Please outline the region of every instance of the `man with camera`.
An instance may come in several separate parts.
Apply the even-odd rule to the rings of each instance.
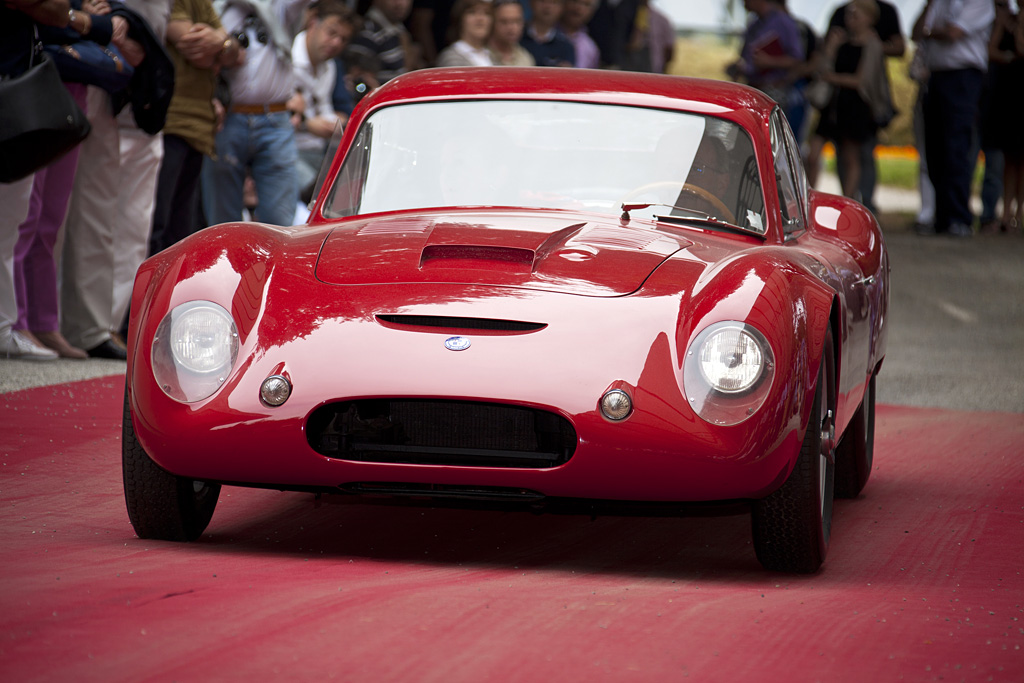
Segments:
[[[215,5],[223,25],[246,52],[244,62],[235,68],[224,70],[226,114],[223,127],[216,135],[215,156],[205,160],[202,173],[203,205],[208,225],[243,219],[243,191],[247,174],[253,177],[257,198],[253,219],[275,225],[293,225],[298,196],[297,151],[292,118],[302,116],[302,102],[294,96],[296,89],[291,53],[294,35],[290,29],[299,24],[309,0],[216,0]]]

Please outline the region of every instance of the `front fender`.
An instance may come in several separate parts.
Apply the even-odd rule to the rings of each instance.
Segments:
[[[218,304],[230,312],[238,328],[240,345],[244,349],[253,345],[257,336],[253,333],[261,321],[268,299],[275,290],[288,289],[281,281],[301,277],[311,278],[319,248],[327,232],[323,230],[276,228],[271,226],[238,223],[215,226],[201,231],[145,261],[137,273],[132,295],[129,325],[127,381],[130,399],[135,404],[133,388],[137,372],[151,372],[148,357],[152,340],[161,321],[176,306],[192,300],[208,300]],[[266,333],[261,329],[261,344],[266,343]],[[274,288],[269,285],[276,278],[279,282]],[[277,327],[284,328],[286,321],[282,320]]]
[[[739,321],[756,327],[768,340],[777,364],[773,385],[761,408],[744,423],[723,429],[744,429],[774,434],[774,447],[788,452],[785,471],[780,474],[780,482],[785,479],[795,462],[813,398],[817,375],[828,330],[833,323],[835,293],[811,272],[812,263],[793,258],[785,248],[761,247],[740,252],[703,270],[702,274],[694,280],[694,262],[688,258],[670,259],[657,270],[644,288],[668,287],[672,283],[693,282],[692,287],[681,294],[675,339],[678,379],[682,387],[683,362],[696,337],[711,324],[727,321]]]

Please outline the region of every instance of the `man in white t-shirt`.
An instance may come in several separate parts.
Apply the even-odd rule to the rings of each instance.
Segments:
[[[340,0],[321,0],[311,6],[306,30],[298,34],[292,47],[292,61],[298,91],[302,96],[305,108],[295,136],[298,153],[298,167],[300,196],[307,202],[322,163],[328,142],[338,124],[345,124],[345,116],[335,111],[332,105],[332,96],[338,76],[334,58],[341,54],[350,42],[357,29],[358,17]]]

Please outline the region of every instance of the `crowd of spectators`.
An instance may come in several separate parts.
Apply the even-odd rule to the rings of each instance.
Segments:
[[[208,225],[249,218],[276,225],[294,224],[311,196],[329,142],[362,94],[409,70],[437,66],[539,65],[664,71],[671,58],[674,36],[667,19],[644,0],[367,0],[51,0],[4,0],[0,6],[0,77],[16,77],[29,67],[36,42],[74,47],[94,42],[134,67],[161,61],[173,75],[165,101],[146,101],[142,109],[125,106],[124,98],[87,79],[77,80],[62,73],[66,87],[88,117],[92,132],[78,148],[27,178],[0,187],[0,357],[41,360],[94,357],[124,359],[128,310],[135,272],[143,260]],[[135,118],[148,109],[146,122]],[[148,120],[157,111],[158,126]]]
[[[919,85],[914,114],[915,140],[919,152],[921,208],[914,228],[918,234],[969,237],[978,232],[1018,232],[1024,219],[1024,128],[1018,114],[1024,90],[1024,26],[1010,0],[926,0],[911,30],[914,48],[908,74]],[[821,154],[826,141],[834,145],[842,191],[874,211],[877,133],[890,124],[896,113],[890,91],[888,58],[903,58],[907,48],[896,6],[885,0],[850,0],[835,9],[823,39],[819,40],[807,24],[789,14],[785,0],[743,0],[751,17],[738,59],[726,69],[731,77],[759,88],[779,102],[805,150],[809,181],[814,185],[821,167]],[[981,215],[975,219],[970,206],[971,189],[980,150],[984,166]]]
[[[87,115],[93,131],[79,148],[26,179],[0,185],[0,358],[125,358],[124,335],[134,274],[143,259],[173,245],[204,226],[250,217],[269,224],[291,225],[311,194],[330,139],[362,94],[409,70],[439,66],[528,65],[666,71],[676,38],[668,19],[646,0],[127,0],[4,0],[0,6],[0,77],[24,73],[36,41],[73,44],[86,39],[115,49],[134,67],[165,59],[174,66],[173,92],[158,128],[136,119],[145,108],[130,107],[97,85],[70,81],[65,84]],[[925,206],[919,223],[934,233],[970,234],[969,181],[979,146],[992,167],[991,182],[1005,190],[1002,214],[995,216],[996,200],[986,201],[985,229],[1007,229],[1020,224],[1024,189],[1024,142],[1016,114],[1022,91],[1024,29],[1006,0],[928,0],[912,32],[917,48],[913,74],[921,85],[919,108]],[[728,68],[729,76],[765,91],[781,104],[799,139],[807,145],[812,180],[824,141],[835,143],[843,191],[873,208],[876,135],[894,115],[884,58],[902,56],[906,48],[895,7],[883,0],[853,0],[836,8],[824,39],[787,10],[785,0],[743,0],[751,18],[738,60]],[[819,116],[811,116],[810,92],[823,84],[828,97],[814,103]]]

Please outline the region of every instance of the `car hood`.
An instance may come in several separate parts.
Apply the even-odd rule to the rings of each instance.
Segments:
[[[316,277],[327,284],[348,285],[415,283],[455,283],[514,287],[592,296],[620,296],[636,291],[655,268],[674,253],[691,245],[688,240],[636,222],[624,226],[617,221],[557,212],[480,212],[395,215],[366,220],[347,221],[334,229],[324,242],[316,267]]]

